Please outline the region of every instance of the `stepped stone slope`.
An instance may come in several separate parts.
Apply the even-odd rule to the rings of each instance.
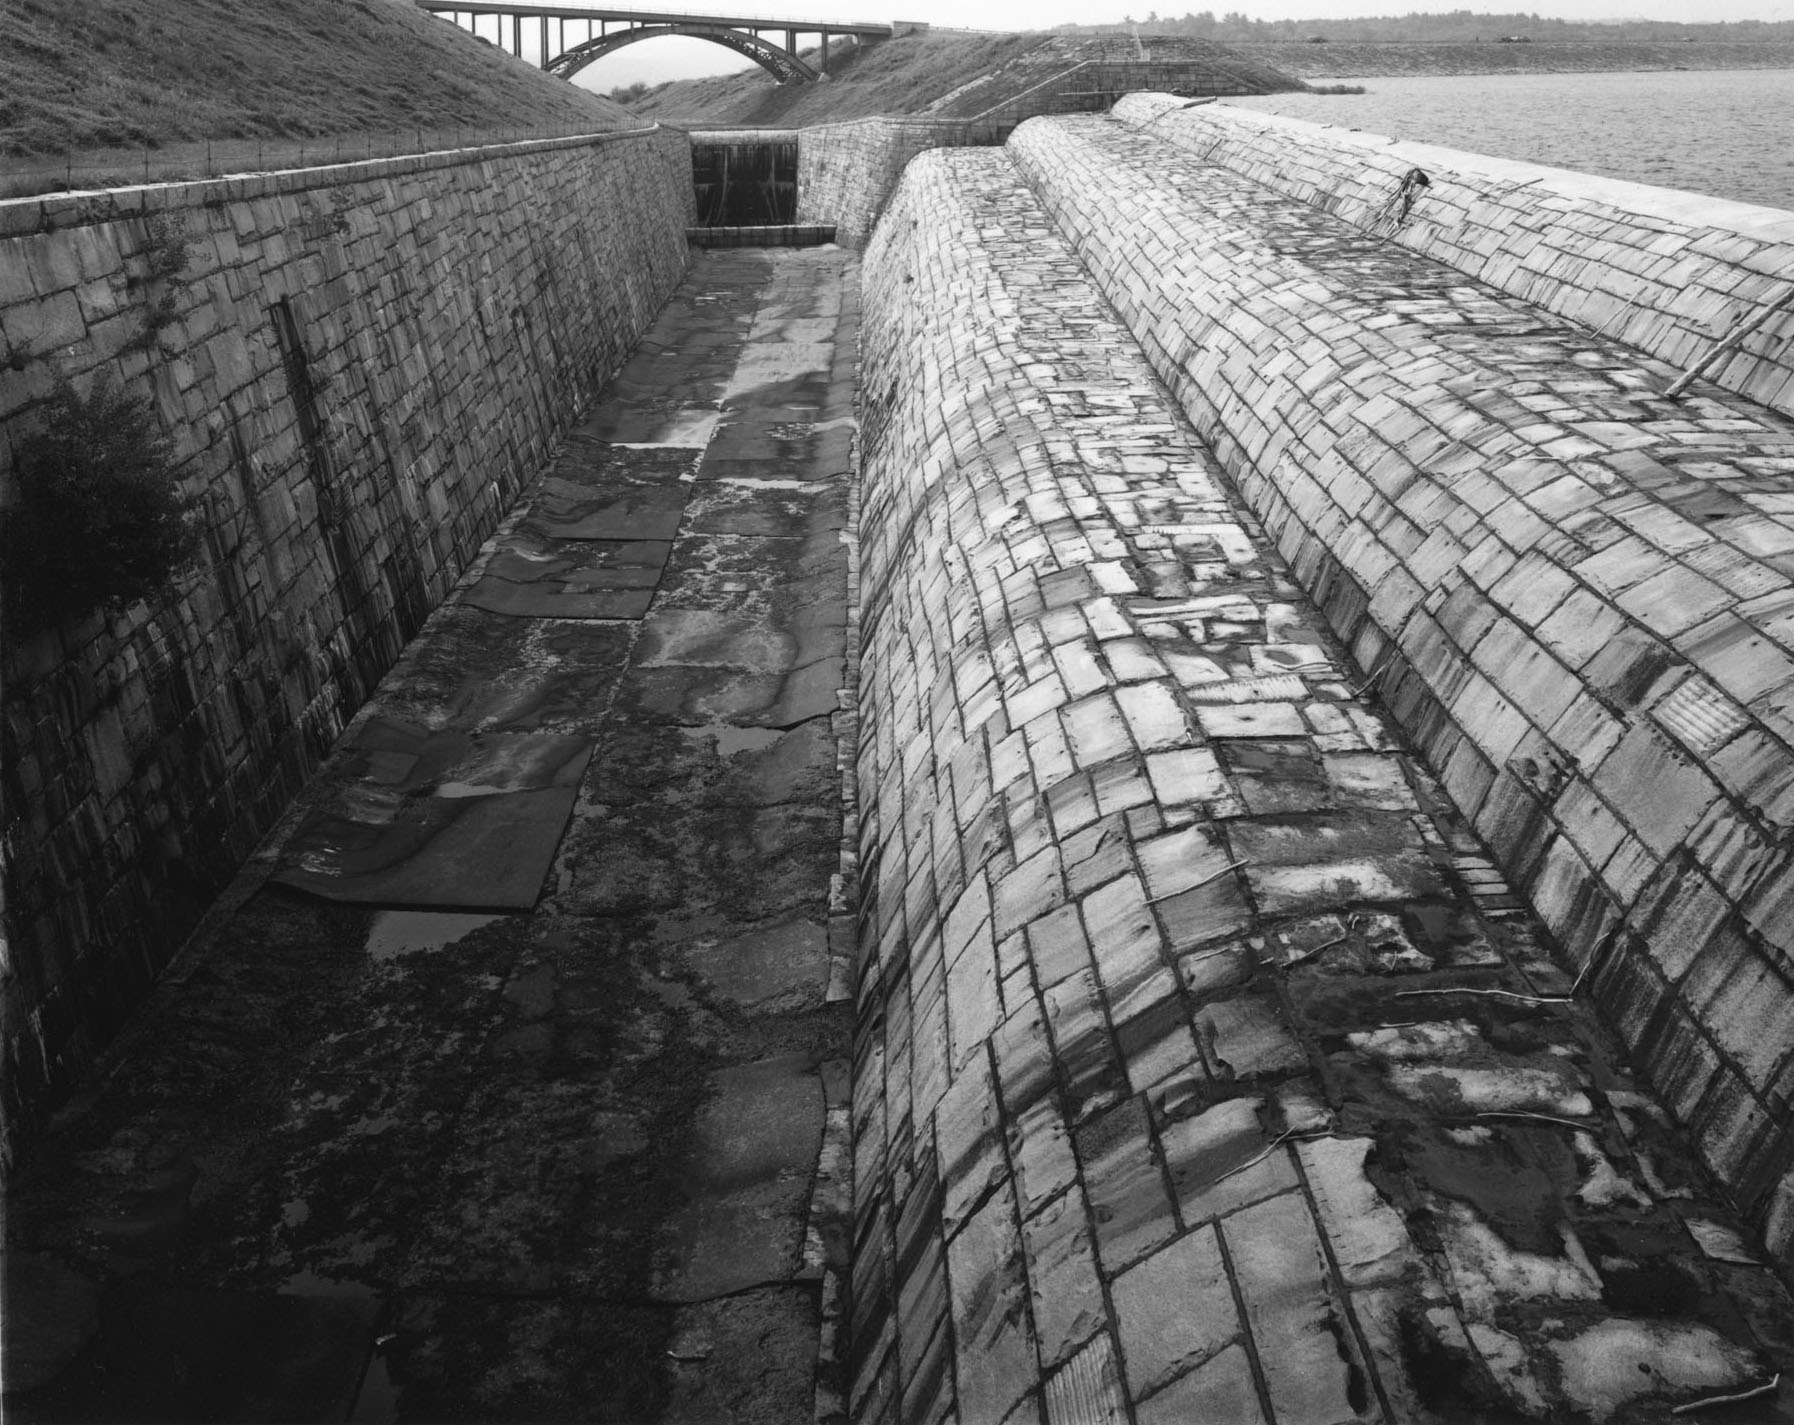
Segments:
[[[1211,455],[1116,316],[1173,318],[1206,269],[1267,243],[1246,203],[1171,213],[1144,198],[1148,163],[1175,195],[1202,181],[1194,164],[1111,121],[1048,121],[1020,130],[1014,149],[918,157],[867,250],[863,382],[862,912],[854,1103],[853,1418],[865,1421],[1279,1421],[1665,1418],[1672,1402],[1760,1385],[1789,1359],[1788,1301],[1771,1270],[1736,1245],[1742,1224],[1693,1159],[1477,840],[1374,701],[1295,578],[1227,483],[1237,441]],[[1049,214],[1100,258],[1062,179],[1089,193],[1125,239],[1154,238],[1107,300]],[[1294,268],[1306,229],[1293,219],[1287,283],[1226,310],[1257,331],[1309,311],[1321,285]],[[1457,292],[1466,324],[1501,309]],[[1269,376],[1301,369],[1293,359],[1254,351]]]
[[[1787,624],[1794,611],[1794,421],[1709,386],[1678,402],[1661,396],[1674,370],[1416,257],[1139,131],[1108,120],[1068,120],[1017,131],[1016,159],[1295,569],[1465,814],[1529,898],[1601,1002],[1784,1263],[1794,1262],[1794,1126],[1787,1103],[1794,1080],[1794,862],[1785,835],[1794,780],[1794,655]]]
[[[1794,282],[1794,215],[1786,211],[1357,132],[1229,107],[1189,107],[1168,95],[1127,96],[1115,107],[1118,117],[1191,154],[1374,232],[1377,236],[1681,367],[1692,366],[1734,328],[1786,296]],[[1715,383],[1794,415],[1794,308],[1786,308],[1748,333],[1706,373]],[[1404,199],[1401,182],[1417,167],[1429,181]]]

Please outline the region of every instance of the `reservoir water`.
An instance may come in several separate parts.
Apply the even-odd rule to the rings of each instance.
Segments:
[[[1318,122],[1794,210],[1794,70],[1750,70],[1366,78],[1332,81],[1365,85],[1366,95],[1273,95],[1224,101]]]

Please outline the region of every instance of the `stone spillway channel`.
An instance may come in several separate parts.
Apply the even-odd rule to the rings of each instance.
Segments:
[[[1548,400],[1505,417],[1526,432],[1615,404],[1589,358],[1554,351],[1551,320],[1464,281],[1408,271],[1412,294],[1341,285],[1348,249],[1360,283],[1387,281],[1376,242],[1109,119],[1026,125],[1003,153],[928,154],[914,164],[865,255],[861,930],[854,1089],[853,1418],[867,1422],[1664,1420],[1676,1406],[1766,1388],[1788,1364],[1794,1314],[1724,1190],[1699,1170],[1664,1109],[1591,1009],[1590,976],[1567,967],[1381,704],[1378,672],[1349,661],[1223,472],[1246,438],[1284,425],[1273,382],[1374,380],[1378,361],[1412,360],[1463,439],[1481,417],[1454,377],[1499,384],[1482,361],[1526,357]],[[1252,478],[1300,504],[1314,486],[1361,507],[1342,459],[1312,467],[1287,433],[1282,466]],[[1211,455],[1131,337],[1151,340],[1223,445]],[[1385,437],[1443,462],[1449,442],[1385,396]],[[1707,412],[1718,440],[1786,441],[1779,417]],[[1440,336],[1424,350],[1383,352],[1378,334],[1426,312]],[[1734,1408],[1779,1420],[1790,1410],[1771,1389]],[[1318,397],[1308,417],[1317,451],[1338,426]],[[1507,716],[1493,688],[1463,716]],[[1762,1051],[1787,1053],[1785,1017]]]
[[[34,1157],[9,1211],[8,1420],[196,1421],[809,1420],[839,1374],[817,1356],[838,1312],[845,1266],[850,955],[842,795],[851,734],[852,407],[858,284],[852,256],[832,251],[695,255],[685,280],[631,360],[366,709],[253,874],[242,879],[142,1012],[104,1079]]]
[[[1254,253],[1288,237],[1285,208],[1242,182],[1106,119],[1031,124],[1007,151],[943,151],[916,160],[860,263],[837,249],[704,255],[635,358],[395,672],[262,862],[236,887],[12,1195],[9,1288],[34,1303],[30,1390],[7,1384],[18,1419],[391,1419],[1294,1425],[1394,1422],[1655,1421],[1706,1402],[1715,1420],[1794,1420],[1773,1382],[1794,1364],[1794,1308],[1732,1184],[1714,1178],[1595,1005],[1604,962],[1567,959],[1385,705],[1387,665],[1355,663],[1247,503],[1262,484],[1220,420],[1205,442],[1151,363],[1204,269],[1175,224],[1126,210],[1164,249],[1165,289],[1139,302],[1086,231],[1089,195],[1149,173],[1213,215],[1212,251]],[[1237,330],[1268,333],[1321,298],[1303,264],[1349,229],[1318,216],[1274,257],[1290,284],[1229,308]],[[1546,349],[1558,323],[1460,280],[1427,295],[1439,324]],[[1377,353],[1333,310],[1328,349]],[[1240,369],[1295,371],[1270,343]],[[1565,379],[1553,420],[1592,389]],[[1432,353],[1442,385],[1464,352]]]

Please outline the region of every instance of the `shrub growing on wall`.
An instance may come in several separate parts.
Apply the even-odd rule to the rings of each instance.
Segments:
[[[0,536],[6,624],[13,633],[27,633],[104,608],[116,608],[160,590],[195,551],[197,532],[189,521],[193,503],[176,489],[173,450],[147,405],[101,380],[86,398],[64,385],[46,407],[42,427],[15,450],[16,503],[4,512]]]

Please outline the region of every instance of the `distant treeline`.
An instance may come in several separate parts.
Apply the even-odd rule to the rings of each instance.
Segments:
[[[1794,40],[1794,20],[1697,23],[1638,20],[1592,23],[1547,18],[1525,13],[1488,14],[1465,11],[1351,19],[1257,20],[1235,10],[1219,17],[1207,10],[1176,17],[1150,12],[1140,19],[1129,16],[1124,23],[1157,34],[1188,35],[1225,43],[1272,42],[1402,42],[1463,43],[1481,41],[1634,42]],[[1113,26],[1066,26],[1058,27],[1067,32],[1093,32],[1117,29]]]

